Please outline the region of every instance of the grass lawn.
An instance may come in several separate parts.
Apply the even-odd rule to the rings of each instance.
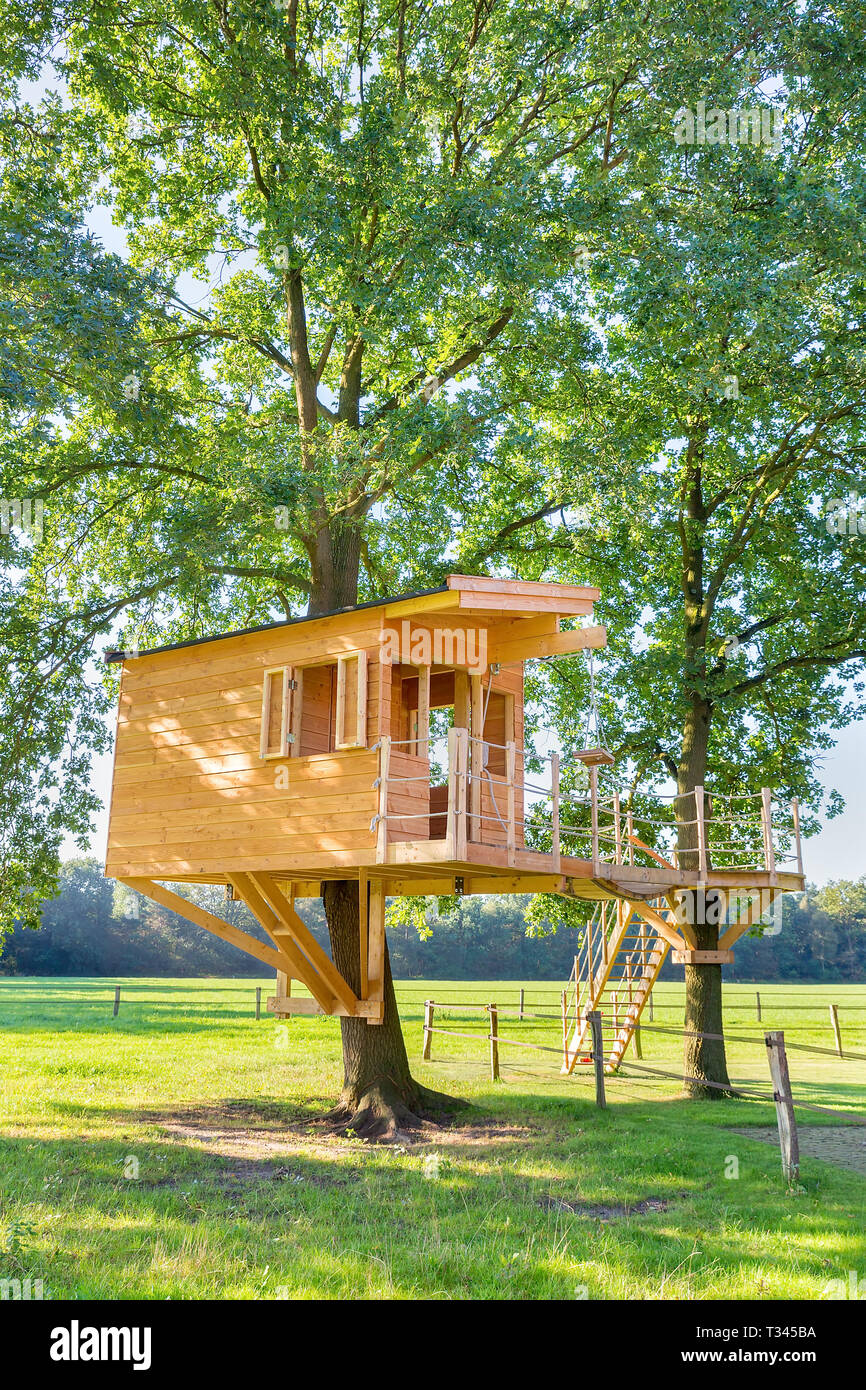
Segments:
[[[376,1146],[332,1137],[317,1120],[337,1093],[341,1079],[339,1022],[325,1017],[254,1020],[254,981],[0,979],[3,1060],[0,1136],[0,1278],[41,1278],[53,1298],[292,1299],[819,1299],[833,1280],[866,1279],[866,1174],[804,1156],[799,1190],[786,1193],[777,1147],[735,1131],[775,1126],[773,1104],[753,1100],[684,1101],[677,1082],[632,1072],[630,1047],[622,1074],[608,1078],[609,1109],[598,1111],[588,1067],[573,1079],[559,1077],[556,1055],[502,1045],[502,1081],[489,1081],[486,1042],[434,1035],[432,1062],[420,1063],[424,997],[456,1001],[435,1025],[483,1034],[486,1016],[464,1007],[473,1000],[500,1004],[502,1037],[559,1046],[558,985],[526,984],[526,1008],[550,1011],[546,1019],[518,1021],[504,1012],[516,1005],[519,982],[405,982],[397,986],[408,1045],[418,1079],[471,1101],[453,1129],[426,1132],[411,1146]],[[770,1089],[763,1029],[784,1028],[788,1042],[824,1046],[829,1054],[788,1053],[795,1097],[866,1117],[866,1062],[836,1059],[827,1005],[838,1002],[844,1044],[866,1055],[866,987],[760,985],[763,1023],[757,1023],[754,985],[727,988],[726,1028],[746,1040],[729,1045],[731,1079]],[[644,1065],[675,1072],[683,1046],[677,1036],[643,1030]],[[682,1020],[682,985],[660,985],[655,992],[655,1025],[675,1029]],[[801,1110],[797,1114],[804,1138],[841,1121]],[[865,1154],[866,1129],[851,1129],[852,1152]],[[120,1015],[112,1018],[114,984],[123,984]]]

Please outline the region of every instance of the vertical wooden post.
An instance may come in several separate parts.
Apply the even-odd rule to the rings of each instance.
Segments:
[[[379,863],[385,862],[387,855],[388,833],[388,787],[391,741],[390,736],[384,734],[380,740],[379,761],[379,795],[376,858]]]
[[[120,985],[115,987],[114,999],[113,1016],[117,1017],[119,1012],[121,991]]]
[[[629,842],[628,847],[628,861],[629,865],[634,865],[634,846],[631,841],[634,832],[633,815],[633,810],[630,805],[627,812],[626,822],[627,838]]]
[[[483,756],[484,720],[484,697],[481,677],[472,675],[470,679],[470,708],[471,712],[470,729],[467,734],[469,784],[469,821],[468,838],[474,842],[482,839],[481,802]]]
[[[777,1031],[765,1035],[774,1094],[780,1142],[783,1175],[789,1184],[795,1183],[799,1175],[799,1152],[797,1130],[783,1032]]]
[[[552,806],[552,845],[553,867],[555,873],[559,873],[561,865],[560,832],[560,755],[555,752],[551,756]]]
[[[597,876],[600,871],[599,853],[598,816],[598,772],[596,764],[589,767],[590,783],[591,807],[591,853],[593,868],[593,875]]]
[[[774,844],[773,846],[771,789],[766,787],[761,790],[762,804],[762,823],[764,843],[765,863],[766,870],[770,877],[770,884],[775,885],[777,881]]]
[[[508,741],[506,745],[507,808],[507,830],[506,834],[507,860],[509,865],[514,865],[515,861],[516,841],[516,815],[515,792],[516,764],[516,745],[514,741]]]
[[[838,1014],[838,1006],[835,1004],[830,1004],[830,1014],[835,1038],[837,1054],[841,1058],[843,1054]]]
[[[622,863],[622,843],[621,822],[620,799],[618,791],[614,793],[613,800],[614,827],[615,833],[615,863],[618,865]]]
[[[760,995],[759,991],[756,991],[756,1003],[757,1021],[762,1021],[761,1002]]]
[[[650,1023],[654,1022],[654,1009],[653,994],[651,989],[650,991],[648,1003],[649,1007],[649,1015]]]
[[[448,733],[448,793],[446,821],[446,840],[448,859],[454,861],[457,857],[457,828],[458,762],[459,752],[458,727],[451,727]]]
[[[256,992],[255,1017],[258,1022],[261,1016],[261,987],[256,987]]]
[[[360,960],[360,998],[364,999],[368,998],[368,961],[369,939],[369,881],[367,871],[362,868],[359,872],[359,938]]]
[[[635,1055],[638,1060],[642,1060],[642,1047],[640,1033],[640,1023],[638,1019],[634,1025],[633,1033],[634,1043],[634,1049]]]
[[[701,884],[706,882],[707,872],[707,859],[704,786],[696,786],[694,790],[695,812],[697,835],[698,859],[698,880]]]
[[[568,1027],[567,1004],[567,990],[561,991],[561,1007],[562,1033],[563,1053],[567,1058],[568,1052]]]
[[[604,1058],[602,1034],[602,1021],[601,1014],[598,1010],[590,1012],[587,1016],[590,1025],[592,1037],[592,1051],[595,1075],[597,1105],[601,1108],[606,1108],[604,1073]]]
[[[384,996],[385,911],[386,905],[385,885],[383,879],[375,878],[370,881],[368,923],[368,957],[367,962],[368,984],[368,997],[375,1001],[382,1001]],[[368,1024],[382,1023],[382,1019],[368,1019]]]
[[[498,1027],[498,1012],[496,1003],[492,1003],[487,1006],[490,1022],[490,1032],[489,1036],[490,1048],[491,1080],[496,1081],[500,1079],[499,1064]]]
[[[797,870],[798,874],[802,875],[803,871],[802,851],[800,827],[799,806],[798,797],[794,797],[791,802],[795,839]]]
[[[431,1054],[432,1032],[434,1012],[434,1000],[426,1000],[425,1005],[424,1032],[423,1037],[422,1060],[430,1060]]]
[[[522,986],[519,993],[519,1020],[523,1022],[524,1016],[524,1006],[525,992]]]

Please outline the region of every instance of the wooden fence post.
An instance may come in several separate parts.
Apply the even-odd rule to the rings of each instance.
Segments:
[[[522,986],[520,990],[519,1013],[519,1019],[521,1022],[524,1018],[524,1006],[525,992]]]
[[[259,1021],[261,1016],[261,993],[262,995],[261,987],[256,987],[256,993],[255,1016],[257,1021]]]
[[[113,1016],[117,1017],[119,1012],[121,991],[121,987],[117,986],[115,989],[114,999]]]
[[[561,991],[561,1013],[563,1054],[567,1059],[568,1053],[568,1021],[567,998],[567,990]],[[574,1022],[577,1024],[577,1017]]]
[[[757,1020],[762,1021],[761,1003],[759,991],[756,991],[756,998]]]
[[[498,1029],[498,1012],[496,1003],[490,1003],[488,1007],[490,1022],[490,1050],[491,1078],[494,1082],[500,1079],[499,1064]]]
[[[637,1060],[642,1060],[642,1049],[640,1033],[641,1029],[639,1020],[635,1022],[633,1030],[634,1048],[635,1056]]]
[[[799,1152],[797,1132],[783,1031],[767,1032],[765,1039],[774,1093],[781,1152],[782,1170],[789,1185],[795,1183],[799,1176]]]
[[[648,1004],[649,1006],[649,1015],[650,1023],[654,1022],[654,1013],[653,994],[651,989],[649,996]]]
[[[434,1009],[434,1002],[432,999],[425,1001],[424,1033],[423,1037],[422,1060],[430,1060],[431,1053],[432,1033]]]
[[[596,1010],[588,1013],[587,1018],[590,1025],[592,1036],[592,1054],[594,1063],[597,1105],[601,1108],[606,1108],[604,1073],[604,1055],[602,1033],[602,1017],[600,1012]]]
[[[833,1027],[838,1056],[841,1058],[843,1054],[840,1030],[838,1018],[838,1006],[834,1004],[829,1005],[831,1019]]]

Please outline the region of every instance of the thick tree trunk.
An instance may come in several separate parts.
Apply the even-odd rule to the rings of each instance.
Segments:
[[[341,1019],[345,1083],[333,1117],[361,1137],[390,1138],[416,1126],[433,1112],[456,1109],[463,1103],[423,1087],[412,1078],[393,987],[387,941],[384,956],[384,1015],[382,1025],[370,1025],[365,1019],[345,1018]],[[322,525],[311,548],[312,584],[309,611],[313,615],[357,602],[360,535],[356,525]],[[334,963],[358,995],[360,991],[360,922],[358,881],[324,882],[322,895]]]
[[[685,1007],[684,1070],[686,1094],[695,1099],[717,1099],[725,1095],[724,1087],[729,1085],[723,1029],[722,996],[722,966],[713,964],[685,965],[686,1002]],[[705,782],[708,741],[712,709],[705,700],[694,696],[686,721],[678,777],[678,792],[687,794]],[[719,904],[714,894],[689,893],[686,904],[687,920],[693,925],[699,950],[717,950],[719,941]],[[678,832],[678,854],[680,866],[685,870],[695,871],[699,864],[696,825],[682,824]],[[695,821],[694,797],[679,803],[684,821]],[[717,1035],[711,1038],[691,1036],[700,1033]]]
[[[344,1085],[334,1117],[362,1137],[394,1138],[401,1130],[415,1128],[421,1119],[446,1109],[456,1109],[458,1102],[418,1084],[411,1075],[397,1007],[386,942],[384,981],[384,1016],[382,1025],[371,1025],[359,1018],[341,1018],[344,1070]],[[358,885],[353,881],[325,882],[323,899],[335,965],[357,994],[360,990],[360,951]]]

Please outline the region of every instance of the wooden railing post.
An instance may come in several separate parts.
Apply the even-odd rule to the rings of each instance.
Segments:
[[[620,803],[620,799],[618,791],[613,795],[613,805],[615,836],[615,861],[617,865],[622,864],[622,844]]]
[[[695,814],[697,835],[698,859],[698,883],[705,883],[707,875],[707,859],[704,786],[694,787]]]
[[[626,819],[626,823],[628,846],[628,861],[629,865],[634,865],[634,850],[633,837],[634,833],[633,810],[631,806],[629,806]]]
[[[774,1094],[780,1143],[783,1174],[789,1184],[795,1183],[799,1176],[799,1152],[797,1130],[783,1032],[769,1032],[765,1036]]]
[[[496,1003],[492,1003],[487,1006],[490,1022],[490,1032],[489,1036],[490,1048],[491,1080],[496,1081],[500,1080],[499,1061],[498,1028],[498,1011]]]
[[[830,1004],[830,1013],[836,1045],[837,1053],[840,1059],[843,1055],[841,1036],[838,1015],[838,1006],[835,1004]]]
[[[515,792],[516,764],[516,743],[510,740],[506,745],[507,810],[507,828],[506,837],[507,859],[509,866],[514,865],[515,861],[516,841],[516,815]]]
[[[561,995],[562,1040],[563,1048],[563,1053],[567,1060],[568,1050],[568,1017],[567,990],[562,990]]]
[[[762,802],[762,822],[764,845],[765,868],[770,877],[771,886],[777,883],[777,879],[772,824],[772,793],[770,788],[764,787],[761,792]]]
[[[425,1003],[425,1011],[423,1041],[422,1056],[422,1060],[430,1060],[431,1054],[432,1032],[434,1012],[434,1000],[427,1000]]]
[[[594,1065],[596,1090],[596,1097],[598,1108],[606,1108],[604,1073],[604,1058],[602,1032],[602,1020],[600,1011],[591,1011],[587,1016],[590,1025],[592,1038],[592,1053]]]
[[[457,858],[457,805],[458,785],[459,729],[453,726],[448,733],[448,794],[446,821],[446,841],[448,858],[453,861]]]
[[[387,857],[388,831],[388,787],[391,741],[389,736],[383,735],[380,741],[379,756],[379,794],[376,855],[377,862],[384,863]]]
[[[560,838],[560,758],[558,753],[552,753],[551,758],[552,807],[552,851],[554,872],[559,874],[561,865]]]

